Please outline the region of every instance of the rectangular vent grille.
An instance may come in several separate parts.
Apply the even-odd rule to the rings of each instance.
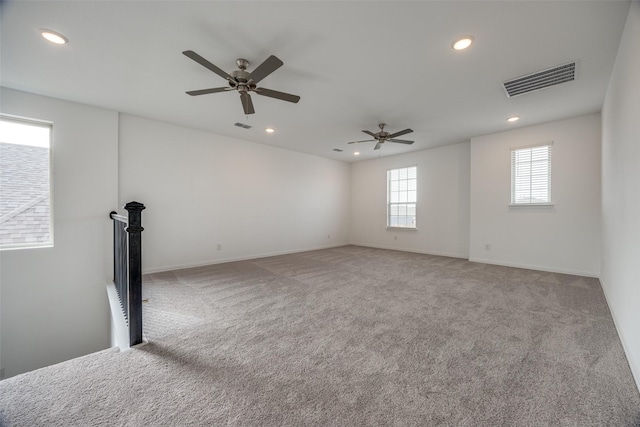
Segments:
[[[502,83],[507,97],[511,97],[528,93],[559,84],[575,80],[576,62],[566,64],[524,76]]]
[[[234,124],[235,126],[240,127],[244,129],[250,129],[251,127],[251,126],[237,122],[237,123]]]
[[[341,149],[334,148],[333,151],[338,152],[343,152],[343,150]]]

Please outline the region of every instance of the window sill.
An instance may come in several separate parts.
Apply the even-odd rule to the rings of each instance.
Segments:
[[[415,227],[398,227],[388,226],[387,225],[386,230],[390,230],[397,231],[399,230],[404,231],[417,231],[417,228]]]
[[[8,245],[0,247],[0,251],[18,250],[31,249],[52,248],[54,247],[53,243],[49,242],[47,243],[43,243],[39,244],[35,243],[30,243],[18,244]]]
[[[552,203],[532,203],[528,204],[522,203],[524,204],[510,204],[508,205],[510,208],[514,208],[533,207],[552,207],[555,205]]]

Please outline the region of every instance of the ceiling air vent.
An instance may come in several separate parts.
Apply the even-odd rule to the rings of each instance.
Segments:
[[[246,129],[250,129],[251,127],[252,126],[241,123],[238,122],[234,124],[235,126],[240,127]]]
[[[576,61],[570,63],[516,78],[503,83],[504,90],[505,90],[507,97],[513,97],[563,83],[575,80]]]
[[[343,150],[341,149],[334,148],[333,151],[338,152],[343,152]]]

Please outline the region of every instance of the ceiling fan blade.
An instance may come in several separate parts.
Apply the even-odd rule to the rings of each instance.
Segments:
[[[233,88],[225,87],[220,87],[216,88],[204,89],[199,90],[187,91],[186,93],[192,96],[194,96],[208,94],[226,91],[227,91]]]
[[[250,95],[245,92],[241,92],[240,95],[241,100],[243,108],[245,114],[254,114],[255,112]]]
[[[415,143],[414,142],[414,141],[403,140],[395,139],[388,139],[386,140],[392,142],[396,143],[411,144]]]
[[[372,132],[367,130],[363,130],[361,131],[375,138],[377,136]]]
[[[408,128],[407,129],[397,132],[387,136],[387,139],[390,139],[403,135],[413,132],[413,130]]]
[[[366,142],[377,141],[374,139],[370,140],[368,140],[354,141],[348,142],[347,144],[359,143]]]
[[[376,150],[380,149],[380,147],[382,143],[380,142],[378,142],[374,148],[374,150]]]
[[[257,83],[266,77],[284,64],[279,58],[272,55],[261,64],[252,72],[247,76],[247,81],[252,80]]]
[[[217,74],[223,78],[229,80],[233,78],[230,75],[207,60],[193,51],[188,50],[181,52],[186,56]]]
[[[278,99],[294,103],[296,103],[300,100],[299,96],[286,93],[268,89],[264,88],[258,88],[254,91],[260,95],[261,95]]]

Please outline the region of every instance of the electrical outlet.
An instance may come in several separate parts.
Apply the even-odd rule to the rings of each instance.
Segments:
[[[485,243],[485,249],[486,251],[490,251],[491,249],[491,245],[487,243],[486,245]]]
[[[397,236],[394,236],[394,240],[397,240]]]
[[[331,235],[329,233],[327,236],[327,239],[331,239]]]
[[[217,250],[221,250],[221,244],[217,244]]]

